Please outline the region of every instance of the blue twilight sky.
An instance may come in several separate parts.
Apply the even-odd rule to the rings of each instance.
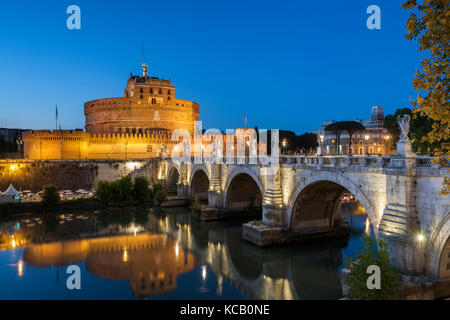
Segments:
[[[150,75],[171,79],[176,88],[176,97],[199,102],[203,127],[224,129],[242,127],[246,112],[249,127],[289,129],[299,133],[316,129],[327,119],[344,120],[369,117],[371,105],[382,104],[386,113],[392,113],[398,108],[410,105],[410,98],[416,96],[411,83],[420,61],[416,43],[404,39],[408,11],[401,9],[402,0],[324,0],[318,1],[294,0],[290,1],[236,0],[180,1],[148,0],[106,1],[96,0],[42,1],[9,1],[3,4],[0,11],[0,127],[9,127],[53,129],[55,125],[55,102],[59,105],[60,122],[63,129],[83,128],[84,124],[83,103],[92,99],[122,96],[130,72],[141,73],[142,40],[145,40],[145,60],[150,66]],[[66,25],[66,9],[71,3],[81,7],[81,30],[67,30]],[[373,3],[381,7],[381,30],[368,30],[366,8]]]

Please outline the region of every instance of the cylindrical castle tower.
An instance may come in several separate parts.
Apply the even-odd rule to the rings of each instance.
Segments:
[[[187,129],[192,136],[194,128],[194,121],[198,120],[199,114],[199,105],[192,101],[177,99],[175,96],[175,89],[170,80],[159,79],[155,77],[130,75],[123,97],[119,98],[112,98],[100,99],[89,101],[84,104],[84,112],[86,119],[85,130],[92,134],[111,133],[120,133],[141,134],[164,131],[169,132],[179,128]]]

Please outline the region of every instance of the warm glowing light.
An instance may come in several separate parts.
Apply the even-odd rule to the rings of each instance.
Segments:
[[[419,234],[417,235],[417,239],[419,242],[423,242],[425,240],[425,236],[423,234]]]
[[[13,171],[17,169],[17,165],[12,164],[10,167],[10,170]]]
[[[137,230],[137,228],[134,228],[133,233],[134,231],[134,236],[136,236]]]
[[[127,162],[126,165],[128,169],[133,170],[139,165],[137,162]]]
[[[175,246],[175,254],[177,258],[179,255],[179,246],[178,241]]]
[[[21,259],[18,263],[18,275],[20,278],[23,274],[23,262]]]
[[[206,279],[207,273],[206,266],[202,266],[202,278],[204,282]]]
[[[366,135],[365,138],[365,140],[368,140],[369,139],[369,135]]]
[[[367,216],[365,223],[365,234],[369,235],[370,233],[370,222]]]
[[[12,247],[15,248],[16,247],[16,243],[14,239],[12,241]]]
[[[127,262],[128,261],[128,257],[127,250],[125,247],[123,254],[122,260],[123,262]]]
[[[321,142],[322,141],[324,141],[324,135],[320,135]]]

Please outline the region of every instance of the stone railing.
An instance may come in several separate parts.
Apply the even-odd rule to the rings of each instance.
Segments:
[[[412,160],[412,167],[421,168],[438,168],[440,167],[435,157],[425,156],[416,156],[409,158],[395,156],[391,155],[387,156],[373,156],[365,155],[361,156],[357,155],[344,155],[322,156],[288,156],[282,155],[280,158],[280,164],[293,164],[328,167],[358,167],[393,168],[405,168],[408,160]],[[447,168],[450,167],[450,161],[448,161]]]
[[[416,168],[440,168],[436,157],[424,156],[403,157],[392,155],[379,156],[365,155],[337,155],[315,156],[307,156],[301,155],[297,156],[281,155],[278,162],[282,165],[314,166],[327,167],[361,167],[384,168],[405,168],[408,162],[410,166]],[[224,156],[221,163],[226,164],[251,165],[260,165],[261,161],[257,156],[253,157],[245,156]],[[214,159],[210,157],[209,161],[214,163]],[[194,157],[191,157],[191,163],[194,163]],[[450,159],[447,164],[448,169],[450,166]],[[202,161],[206,161],[206,157],[203,157]]]

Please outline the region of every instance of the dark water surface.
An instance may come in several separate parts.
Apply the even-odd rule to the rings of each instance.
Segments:
[[[167,212],[139,208],[128,210],[115,210],[41,218],[31,217],[0,223],[0,299],[223,299],[337,299],[342,297],[339,274],[345,256],[354,256],[355,251],[362,249],[361,234],[370,232],[364,215],[344,214],[351,224],[352,232],[349,239],[324,243],[260,249],[240,239],[242,221],[200,222],[192,217],[187,209]],[[66,283],[69,276],[66,272],[68,266],[74,264],[81,268],[81,290],[68,290]]]

